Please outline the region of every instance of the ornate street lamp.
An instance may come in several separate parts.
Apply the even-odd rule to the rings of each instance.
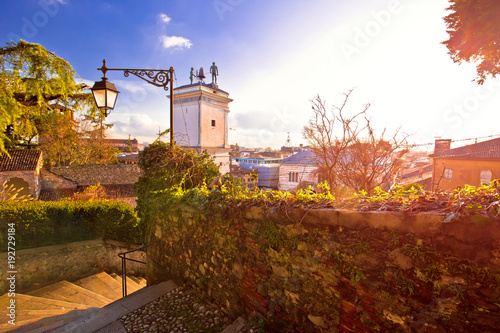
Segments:
[[[111,68],[106,68],[106,61],[104,58],[102,67],[97,69],[102,71],[103,73],[102,81],[96,82],[91,89],[98,107],[105,109],[105,116],[109,115],[107,111],[113,109],[119,92],[113,84],[107,81],[106,74],[109,71],[123,71],[125,78],[132,74],[149,83],[158,87],[162,87],[166,91],[170,90],[170,143],[172,146],[174,141],[173,134],[173,78],[174,70],[172,66],[169,70],[159,69],[133,69]]]
[[[104,73],[101,81],[95,83],[93,87],[91,88],[97,107],[104,110],[104,116],[107,117],[108,115],[108,110],[114,109],[119,91],[118,91],[113,83],[109,82],[106,76],[108,69],[104,59],[102,68],[100,70]]]

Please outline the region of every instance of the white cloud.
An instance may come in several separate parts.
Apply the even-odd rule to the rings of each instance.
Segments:
[[[109,132],[111,138],[127,138],[130,133],[133,138],[137,138],[140,142],[145,141],[151,142],[156,139],[158,131],[162,131],[170,127],[167,123],[162,122],[153,119],[149,116],[145,114],[134,114],[126,113],[128,114],[111,113],[110,119],[107,121],[114,124],[113,125]]]
[[[171,48],[174,50],[181,50],[185,48],[189,49],[193,45],[190,40],[183,37],[175,36],[171,36],[161,35],[160,39],[164,48],[167,49]]]
[[[163,13],[162,13],[158,15],[160,22],[166,23],[168,24],[171,20],[171,18],[165,14]]]

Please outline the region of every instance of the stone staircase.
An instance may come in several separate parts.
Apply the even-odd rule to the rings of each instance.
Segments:
[[[102,272],[74,282],[61,281],[45,287],[23,294],[15,294],[16,310],[15,327],[7,322],[11,319],[7,315],[0,316],[0,332],[14,332],[18,333],[27,332],[84,332],[89,330],[77,328],[79,320],[83,326],[87,326],[91,322],[102,322],[96,326],[104,325],[103,319],[97,319],[104,314],[107,318],[106,323],[112,316],[116,320],[122,316],[124,311],[128,311],[132,308],[122,305],[128,303],[132,304],[134,299],[141,299],[134,306],[139,305],[153,297],[160,297],[158,290],[154,291],[152,296],[146,296],[146,290],[157,286],[146,287],[146,279],[139,277],[127,277],[127,292],[129,296],[122,299],[121,276]],[[9,295],[5,294],[0,297],[0,307],[3,314],[10,301]],[[166,289],[172,289],[177,287],[171,282]],[[116,313],[110,315],[114,308]],[[141,288],[145,289],[137,293]],[[65,326],[70,328],[64,329]]]

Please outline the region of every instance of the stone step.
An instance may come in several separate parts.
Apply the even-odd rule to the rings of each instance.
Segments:
[[[122,297],[122,293],[121,284],[119,283],[108,274],[106,272],[102,272],[74,282],[73,283],[79,286],[101,295],[114,301]]]
[[[132,288],[133,292],[137,291],[143,288],[141,286],[130,278],[130,277],[127,276],[127,290],[129,289],[129,285]]]
[[[96,311],[87,314],[58,328],[51,331],[53,333],[92,333],[112,323],[128,313],[132,312],[145,305],[166,294],[178,286],[172,280],[144,288],[132,294],[125,298],[122,298]]]
[[[45,287],[44,287],[28,293],[28,295],[41,297],[76,303],[88,305],[94,307],[102,307],[112,302],[112,300],[108,298],[76,285],[66,281],[61,281]]]
[[[143,287],[139,285],[135,282],[129,277],[127,275],[127,294],[130,294],[139,290]],[[122,281],[122,277],[114,273],[113,273],[109,275],[121,284],[120,285],[121,287]]]
[[[97,330],[111,323],[110,318],[118,319],[125,314],[138,308],[177,287],[171,280],[159,285],[144,288],[147,281],[141,277],[127,277],[127,286],[129,297],[121,299],[121,276],[102,272],[97,274],[74,282],[61,281],[25,294],[16,294],[16,317],[15,326],[8,323],[9,317],[0,318],[0,333],[6,332],[19,333],[35,333],[52,332],[62,326],[68,327],[60,332],[94,332],[87,329],[87,322],[92,323],[93,327],[101,325]],[[4,294],[0,299],[0,308],[6,308],[11,300]]]
[[[87,309],[90,305],[69,302],[22,294],[16,294],[15,300],[16,308],[15,326],[7,322],[11,319],[6,316],[0,316],[0,332],[9,332],[13,330],[46,317],[50,317],[60,315],[75,310],[80,310]],[[7,294],[0,297],[0,307],[5,310],[10,300]]]
[[[131,281],[132,280],[142,288],[143,288],[143,285],[142,287],[141,282],[137,277],[133,276],[130,276]]]
[[[92,308],[81,310],[74,310],[63,314],[40,318],[34,320],[24,321],[18,323],[16,320],[16,328],[12,329],[7,332],[12,333],[47,333],[52,332],[59,327],[73,321],[77,320],[82,317],[89,316],[93,316],[100,308]],[[79,331],[75,331],[75,333]]]
[[[16,310],[53,310],[64,309],[68,311],[78,309],[85,309],[89,307],[88,305],[76,303],[57,300],[34,296],[27,295],[23,294],[16,294],[15,301],[16,299]],[[6,294],[1,296],[0,297],[0,308],[5,309],[8,305],[10,301]]]
[[[147,285],[147,280],[143,277],[140,276],[136,278],[139,280],[140,284],[142,287],[146,287]]]
[[[45,317],[50,317],[63,314],[69,312],[69,310],[60,309],[52,310],[21,310],[16,308],[16,313],[15,321],[16,325],[14,326],[10,324],[11,329],[19,325],[19,321],[26,322],[30,322],[38,320]],[[5,316],[5,318],[0,318],[0,323],[3,325],[8,324],[9,317]]]

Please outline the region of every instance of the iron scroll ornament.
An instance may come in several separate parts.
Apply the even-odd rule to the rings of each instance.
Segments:
[[[158,87],[163,87],[164,90],[167,91],[169,90],[168,83],[169,85],[171,78],[172,80],[172,75],[171,70],[155,70],[133,69],[123,69],[125,77],[129,77],[130,73],[149,83]]]
[[[101,70],[103,74],[103,78],[105,78],[108,71],[123,71],[126,78],[131,74],[149,83],[158,87],[162,87],[165,91],[169,90],[168,84],[173,82],[173,76],[174,70],[171,66],[169,70],[161,69],[139,69],[117,68],[108,68],[106,65],[106,61],[104,58],[103,62],[103,66],[97,70]]]

